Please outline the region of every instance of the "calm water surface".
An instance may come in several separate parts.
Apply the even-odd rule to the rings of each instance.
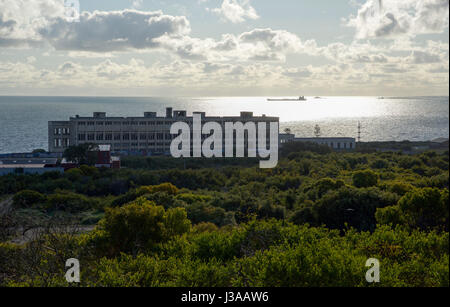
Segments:
[[[310,137],[314,135],[314,126],[319,123],[323,136],[343,136],[356,137],[358,122],[362,124],[362,141],[381,141],[398,140],[424,141],[442,137],[449,138],[449,97],[388,97],[381,99],[374,97],[323,97],[317,100],[310,96],[306,102],[268,102],[266,97],[174,98],[135,98],[113,97],[16,97],[0,96],[0,153],[15,152],[27,152],[37,148],[47,149],[47,122],[53,120],[66,120],[73,115],[90,116],[96,111],[104,111],[110,116],[142,116],[144,111],[157,111],[162,117],[165,113],[165,108],[170,106],[178,110],[187,110],[189,115],[194,111],[205,111],[207,115],[236,116],[242,111],[252,111],[257,115],[280,116],[281,129],[290,128],[298,137]]]

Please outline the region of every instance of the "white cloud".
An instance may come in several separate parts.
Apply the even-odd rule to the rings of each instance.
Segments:
[[[160,11],[146,12],[129,9],[118,11],[105,11],[83,12],[80,16],[80,22],[71,22],[65,17],[63,1],[53,0],[37,0],[33,1],[21,0],[0,0],[0,46],[6,47],[10,46],[48,44],[59,50],[102,52],[119,51],[133,49],[158,48],[155,39],[165,35],[172,36],[182,36],[190,33],[190,24],[186,17],[166,15]]]
[[[300,53],[315,55],[319,53],[319,49],[315,41],[311,40],[304,42],[296,35],[287,31],[281,30],[274,30],[267,28],[265,29],[255,29],[241,34],[237,36],[230,34],[223,35],[220,40],[192,38],[188,36],[178,37],[174,37],[164,36],[155,40],[158,43],[165,48],[171,50],[182,58],[194,60],[205,60],[218,62],[223,61],[261,61],[284,62],[287,54]]]
[[[267,93],[285,95],[298,92],[309,92],[313,89],[320,91],[321,95],[349,93],[356,90],[360,94],[375,95],[380,88],[389,89],[396,92],[406,91],[411,94],[436,93],[436,89],[445,90],[448,86],[448,63],[425,63],[418,65],[406,61],[397,63],[365,63],[356,65],[343,63],[315,66],[310,65],[294,67],[264,62],[240,62],[218,63],[203,61],[176,60],[165,63],[158,62],[147,66],[144,61],[134,58],[127,62],[121,62],[108,59],[93,65],[70,60],[52,69],[37,69],[35,63],[5,62],[0,61],[0,91],[28,88],[45,93],[76,94],[80,92],[87,93],[130,94],[122,91],[132,89],[134,94],[166,94],[169,88],[172,95],[225,95],[230,93],[255,94]]]
[[[224,20],[229,21],[233,23],[239,23],[243,22],[248,19],[253,20],[258,19],[259,16],[254,8],[250,3],[250,0],[223,0],[222,4],[220,8],[208,9],[207,10],[211,11],[221,16]]]
[[[441,33],[448,27],[449,21],[449,0],[403,0],[399,1],[379,0],[368,0],[358,11],[356,16],[351,16],[346,25],[356,28],[356,36],[358,39],[375,38],[393,38],[401,36],[415,36],[420,34]]]
[[[38,44],[41,40],[39,33],[39,29],[45,28],[53,18],[64,16],[64,8],[63,1],[53,0],[36,0],[32,1],[28,0],[0,0],[0,47],[5,46],[18,46],[26,44]]]

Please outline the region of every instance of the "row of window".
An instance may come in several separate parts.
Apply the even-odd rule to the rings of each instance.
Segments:
[[[329,145],[330,147],[340,149],[353,149],[353,143],[339,143],[341,142],[336,143],[336,145],[337,147],[334,146],[334,142],[331,142]],[[322,145],[327,145],[326,143],[322,143]]]
[[[70,133],[70,128],[55,128],[54,131],[54,135],[69,135]]]
[[[176,136],[169,133],[105,133],[78,133],[78,141],[102,141],[104,140],[108,141],[115,140],[113,141],[142,140],[173,140]],[[202,135],[201,137],[203,140],[209,137],[209,135]],[[269,137],[266,142],[270,142]],[[234,134],[234,138],[236,137]]]
[[[54,146],[55,148],[68,147],[70,146],[70,140],[66,138],[63,139],[57,138],[58,139],[54,139]]]
[[[149,126],[156,125],[172,125],[173,123],[174,122],[165,121],[167,122],[159,121],[144,121],[140,122],[130,121],[119,122],[105,121],[107,122],[99,121],[92,121],[84,122],[80,121],[79,123],[78,121],[78,126],[95,126],[93,125],[102,126],[122,125],[126,126],[131,125],[138,126],[136,125],[142,126],[151,125]]]
[[[100,121],[89,121],[85,122],[83,121],[79,121],[77,126],[110,126],[114,125],[121,126],[119,125],[130,126],[128,125],[135,126],[145,126],[150,125],[148,126],[161,125],[171,125],[175,122],[173,121],[139,121],[141,122],[133,121],[122,121],[124,122],[118,121],[104,121],[106,122]],[[189,123],[192,124],[192,122]]]
[[[171,144],[170,142],[151,142],[149,143],[127,143],[113,144],[113,148],[116,150],[124,149],[125,150],[130,148],[131,147],[147,148],[150,147],[165,147],[169,148]]]
[[[172,140],[173,136],[169,133],[110,133],[79,133],[78,136],[78,141],[95,141],[93,140],[101,141],[105,140],[109,141],[113,140],[117,141],[126,140],[167,140]]]

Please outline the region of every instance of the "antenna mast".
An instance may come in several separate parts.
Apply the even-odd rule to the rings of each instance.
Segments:
[[[362,142],[361,141],[361,131],[362,127],[361,122],[358,122],[358,143]]]

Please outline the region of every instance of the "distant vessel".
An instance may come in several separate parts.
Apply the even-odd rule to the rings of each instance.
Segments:
[[[382,97],[379,97],[377,98],[382,100],[386,98],[384,97],[380,96]]]
[[[266,99],[269,101],[304,101],[308,100],[303,96],[299,96],[301,97],[293,99],[291,98],[278,98]]]

